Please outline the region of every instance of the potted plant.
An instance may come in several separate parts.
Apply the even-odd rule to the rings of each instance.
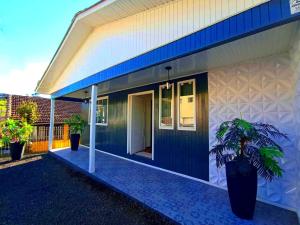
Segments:
[[[217,131],[216,136],[218,143],[210,150],[210,154],[216,155],[216,159],[217,167],[219,168],[225,164],[226,168],[226,173],[228,192],[233,213],[239,217],[245,219],[253,219],[257,192],[257,174],[269,181],[270,181],[275,177],[281,177],[283,171],[276,159],[284,157],[282,149],[275,141],[275,139],[288,139],[286,135],[282,133],[272,125],[260,123],[251,123],[242,119],[237,118],[231,121],[227,121],[222,123]]]
[[[30,101],[24,101],[18,106],[17,111],[16,109],[18,115],[21,120],[26,122],[29,124],[34,125],[39,119],[40,115],[38,109],[38,105],[36,102]]]
[[[65,120],[65,123],[69,126],[70,130],[70,134],[71,150],[75,151],[78,150],[80,140],[80,136],[83,132],[86,125],[86,122],[82,118],[80,115],[76,114],[77,115],[72,115],[70,118]]]
[[[8,119],[2,123],[1,126],[1,138],[3,143],[8,144],[9,144],[10,148],[10,153],[12,160],[18,160],[22,159],[24,152],[26,143],[29,139],[33,129],[31,125],[24,121],[20,121],[12,119]]]

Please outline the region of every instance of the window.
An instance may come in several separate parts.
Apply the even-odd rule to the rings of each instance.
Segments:
[[[108,122],[107,117],[108,119],[108,96],[104,96],[106,97],[99,97],[97,100],[97,105],[96,110],[97,108],[96,115],[96,124],[98,125],[102,125],[107,126]]]
[[[97,98],[96,113],[96,125],[107,126],[108,124],[108,96],[104,96],[106,97],[99,97]],[[89,101],[89,115],[88,120],[90,125],[91,104],[91,101]]]
[[[169,89],[167,89],[166,85],[161,85],[159,91],[159,128],[162,129],[173,129],[174,119],[173,120],[174,114],[173,110],[174,102],[174,86],[172,83],[170,88],[169,86]]]
[[[4,118],[6,116],[7,108],[7,100],[6,98],[2,98],[1,100],[0,98],[0,118]]]
[[[178,82],[178,113],[178,130],[196,130],[196,112],[195,85],[195,80],[193,79],[191,80],[190,80]]]

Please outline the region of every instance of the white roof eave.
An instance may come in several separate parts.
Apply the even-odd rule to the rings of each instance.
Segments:
[[[63,39],[37,86],[35,91],[41,94],[50,94],[51,84],[56,81],[59,76],[84,42],[93,30],[94,28],[129,16],[171,1],[173,0],[154,0],[150,1],[144,0],[102,0],[88,8],[77,13],[74,17]]]

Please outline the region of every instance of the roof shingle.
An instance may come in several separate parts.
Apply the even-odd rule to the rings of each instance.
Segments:
[[[50,99],[43,98],[39,97],[23,96],[15,95],[11,95],[10,97],[9,95],[11,102],[11,117],[17,119],[19,118],[16,111],[22,102],[27,101],[31,101],[36,102],[38,106],[38,110],[40,115],[39,120],[35,123],[38,124],[49,124],[50,122],[50,103],[51,103]],[[81,112],[81,103],[75,102],[64,101],[60,100],[56,100],[55,103],[55,124],[62,123],[73,114],[80,114]]]

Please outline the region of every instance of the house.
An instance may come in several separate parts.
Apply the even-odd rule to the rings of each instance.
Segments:
[[[35,123],[33,129],[33,133],[30,140],[32,144],[30,145],[28,150],[31,152],[43,152],[48,151],[48,136],[49,132],[50,112],[50,99],[33,96],[9,95],[5,94],[1,94],[0,99],[0,122],[7,118],[20,119],[17,113],[18,107],[24,102],[29,102],[29,101],[37,103],[39,115],[39,119]],[[68,118],[73,114],[81,114],[81,104],[76,102],[57,101],[56,106],[57,112],[55,116],[54,131],[54,138],[53,147],[60,148],[69,146],[69,130],[68,126],[64,124],[64,120]]]
[[[106,0],[98,3],[76,14],[61,44],[36,88],[38,93],[51,95],[51,119],[55,114],[54,103],[58,100],[67,100],[82,101],[82,108],[85,116],[90,122],[89,129],[85,132],[82,143],[90,148],[89,170],[92,174],[97,166],[95,159],[95,149],[155,167],[160,168],[195,179],[203,180],[221,187],[227,186],[224,170],[217,170],[214,158],[209,156],[209,149],[216,143],[215,132],[221,122],[241,116],[247,120],[271,123],[287,134],[291,141],[282,143],[287,153],[281,163],[285,171],[283,178],[272,183],[260,180],[258,194],[259,198],[271,203],[300,211],[300,132],[300,7],[299,1],[279,0],[230,1],[186,0],[149,0]],[[53,147],[50,140],[49,148]],[[50,129],[50,139],[53,137]]]

